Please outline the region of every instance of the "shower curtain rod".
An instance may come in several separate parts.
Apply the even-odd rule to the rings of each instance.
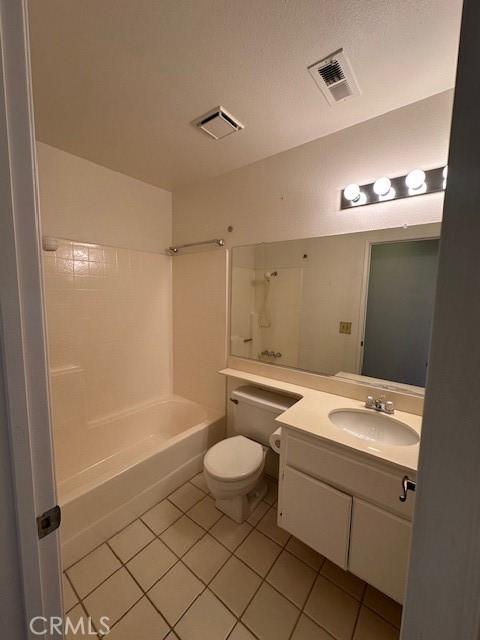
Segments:
[[[167,251],[172,254],[176,254],[182,249],[191,247],[211,244],[215,244],[220,247],[224,247],[225,243],[224,239],[213,239],[199,242],[190,243],[174,246],[168,247]]]

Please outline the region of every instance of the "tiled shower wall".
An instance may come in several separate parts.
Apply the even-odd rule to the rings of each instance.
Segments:
[[[61,481],[97,461],[95,448],[90,445],[88,435],[94,428],[129,415],[131,420],[141,419],[142,410],[163,396],[172,393],[171,261],[170,257],[159,254],[60,240],[58,250],[43,253],[49,358],[51,382],[57,479]]]

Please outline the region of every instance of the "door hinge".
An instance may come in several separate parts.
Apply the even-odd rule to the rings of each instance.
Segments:
[[[58,529],[61,523],[61,511],[60,506],[57,505],[36,518],[38,535],[39,539],[41,539],[45,537],[57,529]]]

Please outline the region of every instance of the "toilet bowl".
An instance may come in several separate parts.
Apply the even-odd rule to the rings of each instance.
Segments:
[[[238,523],[246,520],[266,494],[267,486],[264,476],[264,470],[270,435],[278,428],[274,418],[291,406],[296,400],[267,390],[248,386],[233,390],[231,399],[234,405],[233,418],[233,429],[236,434],[212,446],[207,452],[204,458],[204,474],[207,485],[216,502],[216,507]]]
[[[210,448],[204,459],[204,474],[207,485],[216,502],[216,507],[234,520],[240,523],[247,519],[265,495],[267,490],[267,486],[263,474],[267,449],[260,444],[241,435],[237,435],[222,441]]]

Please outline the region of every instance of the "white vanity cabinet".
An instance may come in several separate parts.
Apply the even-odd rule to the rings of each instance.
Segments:
[[[370,459],[344,447],[339,447],[285,426],[282,429],[282,440],[280,460],[278,524],[342,568],[353,573],[398,602],[403,601],[410,543],[414,494],[409,494],[406,502],[400,502],[401,484],[404,473],[386,462]],[[408,474],[413,480],[415,474]]]

